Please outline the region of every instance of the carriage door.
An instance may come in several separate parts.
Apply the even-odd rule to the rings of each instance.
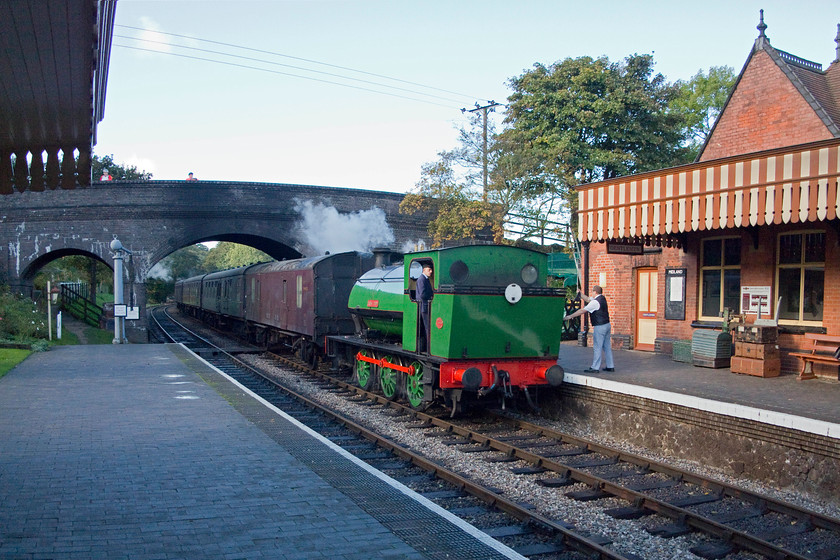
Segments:
[[[655,347],[655,341],[657,333],[657,302],[658,274],[657,269],[636,269],[636,337],[635,349],[653,351]]]

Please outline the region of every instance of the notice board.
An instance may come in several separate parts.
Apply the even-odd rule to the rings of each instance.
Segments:
[[[686,268],[670,268],[665,270],[665,320],[685,320],[686,281]]]

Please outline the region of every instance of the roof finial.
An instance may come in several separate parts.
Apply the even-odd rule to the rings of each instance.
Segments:
[[[834,62],[840,62],[840,24],[839,22],[837,26],[838,30],[837,34],[835,38],[835,43],[837,44],[836,51],[836,57]]]
[[[764,11],[762,8],[760,11],[760,22],[758,26],[756,27],[759,31],[759,38],[766,38],[765,31],[767,29],[767,25],[764,22]]]

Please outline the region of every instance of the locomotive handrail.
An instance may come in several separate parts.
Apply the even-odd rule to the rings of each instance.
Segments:
[[[461,295],[504,295],[507,286],[469,286],[450,284],[441,284],[436,291],[436,293],[441,293]],[[567,291],[563,288],[553,288],[537,286],[521,286],[523,295],[560,296],[565,297]]]

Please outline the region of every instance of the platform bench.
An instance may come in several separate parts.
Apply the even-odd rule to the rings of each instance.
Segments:
[[[798,379],[802,380],[813,379],[816,377],[813,372],[813,363],[819,363],[840,366],[840,359],[836,358],[840,344],[840,336],[824,335],[820,334],[806,333],[804,336],[813,342],[813,347],[810,353],[798,352],[791,353],[790,355],[798,358],[803,361],[802,369],[799,375]]]

